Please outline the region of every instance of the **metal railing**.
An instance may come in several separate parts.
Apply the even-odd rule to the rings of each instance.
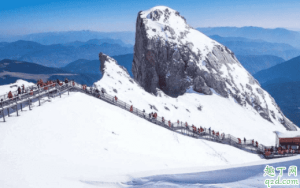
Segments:
[[[48,94],[48,98],[51,91],[56,92],[63,93],[67,91],[78,91],[95,97],[124,109],[146,120],[168,129],[175,132],[191,137],[199,139],[203,139],[233,146],[248,152],[262,154],[267,158],[284,157],[288,156],[292,156],[294,154],[279,154],[275,149],[275,147],[269,146],[265,146],[254,141],[254,139],[246,140],[235,137],[229,134],[221,133],[203,127],[195,129],[193,124],[192,126],[182,122],[172,122],[159,116],[155,117],[151,116],[130,104],[127,103],[119,99],[116,100],[115,96],[110,95],[104,92],[103,88],[99,90],[95,88],[82,85],[75,82],[69,82],[68,84],[64,84],[61,86],[57,84],[50,85],[39,88],[33,87],[26,88],[26,92],[20,95],[16,96],[12,99],[4,98],[5,100],[1,102],[2,111],[9,106],[10,103],[13,107],[15,105],[14,100],[19,100],[25,98],[23,102],[28,102],[29,106],[31,101],[32,100]],[[265,154],[266,150],[270,149],[274,147],[274,152],[267,156]],[[29,91],[33,91],[33,94],[31,98],[27,96],[30,95]],[[44,88],[48,86],[48,90]]]
[[[265,146],[259,143],[253,139],[247,140],[237,138],[229,134],[219,133],[220,135],[212,134],[213,130],[209,131],[209,129],[202,127],[203,131],[199,132],[199,128],[196,128],[196,131],[194,131],[193,126],[189,125],[186,126],[186,124],[182,122],[176,123],[178,122],[171,122],[171,120],[163,119],[163,117],[158,116],[155,118],[135,107],[131,104],[129,104],[119,99],[115,100],[115,96],[110,95],[100,89],[98,93],[97,93],[95,88],[88,88],[85,90],[82,89],[82,85],[75,83],[74,88],[79,91],[87,93],[103,100],[109,103],[120,107],[138,116],[163,127],[181,134],[195,138],[208,140],[233,146],[248,152],[260,154],[265,154],[265,150],[273,147],[271,146]],[[289,156],[291,155],[283,155],[279,156],[273,156],[276,157],[280,157]]]

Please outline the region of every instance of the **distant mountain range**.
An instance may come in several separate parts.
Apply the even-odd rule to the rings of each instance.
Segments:
[[[285,60],[279,57],[270,55],[237,55],[237,58],[244,67],[245,69],[249,71],[252,75],[262,70],[267,69],[280,63],[284,62]]]
[[[86,45],[101,45],[105,43],[112,44],[117,44],[123,47],[133,48],[131,44],[127,44],[122,41],[123,40],[115,39],[105,38],[103,39],[91,39],[85,42],[80,41],[76,41],[67,43],[63,43],[64,46],[71,46],[78,47]]]
[[[113,39],[120,40],[127,44],[133,45],[134,44],[135,36],[135,32],[100,32],[94,31],[85,30],[81,31],[73,31],[57,32],[53,32],[37,33],[25,35],[17,36],[4,36],[0,37],[0,42],[14,42],[19,40],[23,40],[36,42],[45,45],[70,43],[76,41],[84,42],[93,39],[104,39],[108,38]]]
[[[300,81],[280,82],[282,81],[279,82],[262,84],[262,87],[271,94],[273,98],[274,98],[281,109],[286,116],[300,128]]]
[[[76,61],[75,61],[62,68],[63,70],[74,73],[81,74],[93,74],[93,75],[97,74],[101,76],[102,76],[100,70],[100,61],[98,60],[91,60],[81,59]],[[120,65],[126,68],[130,75],[130,76],[134,77],[133,76],[131,69],[133,58],[133,54],[124,54],[126,55],[112,56],[118,63]]]
[[[45,81],[49,79],[50,80],[54,80],[58,79],[63,80],[67,78],[70,80],[74,80],[82,84],[92,85],[94,82],[100,79],[100,77],[96,75],[79,74],[73,73],[57,68],[46,67],[38,64],[20,61],[6,59],[0,61],[0,85],[8,84],[13,83],[17,80],[20,79],[26,80],[31,82],[35,82],[39,79],[43,79]]]
[[[15,60],[4,59],[0,61],[0,85],[14,83],[17,79],[21,79],[33,82],[35,82],[39,79],[43,79],[45,81],[49,79],[52,80],[58,79],[63,80],[66,78],[70,80],[74,80],[79,83],[86,84],[90,86],[95,82],[99,80],[102,76],[100,69],[100,60],[92,60],[80,59],[73,62],[64,67],[60,68],[56,68],[48,67],[33,63]],[[133,76],[131,69],[131,66],[133,58],[133,54],[124,54],[126,55],[113,56],[119,63],[121,65],[125,67],[131,76]]]
[[[283,58],[284,60],[288,60],[292,58],[296,57],[300,55],[300,49],[298,49],[288,44],[280,43],[272,43],[261,40],[251,39],[240,37],[222,37],[218,35],[213,35],[209,37],[224,45],[234,52],[235,55],[239,56],[239,55],[243,56],[256,55],[254,56],[263,55],[268,55],[277,56]]]
[[[283,82],[294,81],[300,81],[300,56],[297,57],[292,59],[285,62],[279,64],[268,69],[257,72],[254,76],[261,84],[268,82],[273,83]]]
[[[252,39],[256,39],[263,40],[268,42],[277,43],[283,43],[291,45],[297,48],[300,48],[300,32],[294,31],[289,30],[281,28],[271,29],[267,29],[259,27],[253,27],[249,26],[251,27],[240,27],[242,28],[234,27],[216,27],[202,28],[198,28],[196,29],[200,31],[207,35],[218,35],[224,37],[240,37]]]
[[[292,59],[288,61],[281,63],[270,68],[257,72],[254,76],[261,84],[263,88],[267,91],[272,95],[283,112],[286,116],[296,124],[300,127],[300,73],[300,56]]]
[[[131,53],[133,52],[133,46],[128,45],[124,44],[126,46],[121,46],[122,42],[118,40],[107,39],[103,40],[94,39],[86,42],[78,42],[67,43],[63,45],[62,44],[44,45],[35,42],[27,41],[22,41],[22,40],[10,43],[4,43],[4,42],[0,44],[0,59],[12,59],[16,60],[36,63],[44,66],[53,67],[62,67],[66,65],[71,62],[81,59],[93,60],[98,58],[99,52],[103,52],[112,56]],[[109,41],[110,43],[106,43]]]

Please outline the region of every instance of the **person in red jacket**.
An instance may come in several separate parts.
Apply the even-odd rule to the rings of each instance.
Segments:
[[[131,112],[133,112],[133,106],[131,104],[130,111]]]
[[[168,123],[169,127],[171,127],[171,123],[169,119]]]
[[[117,103],[118,98],[115,96],[114,98]]]
[[[9,99],[12,99],[13,97],[12,93],[13,92],[9,91],[8,96]]]

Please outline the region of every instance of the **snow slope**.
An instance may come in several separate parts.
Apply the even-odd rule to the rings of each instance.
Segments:
[[[266,161],[262,161],[244,165],[238,165],[222,168],[215,168],[213,169],[209,167],[205,169],[198,168],[180,169],[175,169],[169,172],[164,171],[156,172],[149,172],[141,174],[135,175],[131,182],[126,182],[127,185],[131,185],[130,187],[148,188],[153,187],[180,187],[197,188],[201,187],[218,188],[224,187],[225,188],[242,188],[254,188],[252,187],[261,188],[265,188],[267,187],[264,183],[268,176],[264,176],[264,170],[267,164],[275,168],[280,167],[285,167],[287,169],[291,166],[299,166],[300,164],[299,156],[296,157],[284,158]],[[293,176],[288,176],[288,170],[285,170],[284,171],[281,180],[286,179],[298,179],[299,184],[299,178]],[[284,188],[289,187],[295,188],[299,188],[299,185],[277,185],[276,187]],[[300,174],[300,170],[298,167],[297,173]],[[278,171],[275,173],[278,175]]]
[[[31,112],[27,109],[18,117],[14,114],[8,118],[6,123],[0,122],[0,188],[20,187],[25,188],[70,187],[74,188],[81,187],[92,187],[96,185],[105,187],[121,185],[117,182],[131,181],[131,174],[143,171],[155,171],[177,168],[184,168],[219,165],[223,166],[262,160],[256,155],[248,153],[233,147],[212,142],[195,139],[181,135],[155,125],[128,112],[100,100],[81,93],[71,93],[69,97],[66,93],[61,98],[56,98],[49,102],[45,102],[40,108],[37,103]],[[107,184],[102,182],[112,182]]]
[[[216,92],[212,95],[204,95],[195,92],[191,89],[183,95],[177,98],[173,98],[166,95],[161,91],[158,92],[158,96],[148,93],[131,78],[125,69],[119,66],[113,58],[108,57],[109,60],[104,63],[104,71],[102,79],[94,84],[95,87],[104,88],[110,95],[115,95],[120,99],[140,109],[145,109],[147,113],[154,112],[155,108],[151,109],[151,105],[155,107],[159,116],[163,116],[167,120],[174,122],[180,121],[189,123],[189,125],[193,124],[198,127],[203,126],[207,128],[211,127],[214,130],[226,133],[242,139],[245,137],[248,139],[254,139],[267,146],[275,145],[275,140],[276,136],[273,131],[287,132],[286,131],[279,121],[270,122],[259,116],[258,112],[251,107],[244,107],[236,103],[236,101],[232,98],[226,98],[219,96]],[[198,109],[199,105],[202,105],[202,111]]]

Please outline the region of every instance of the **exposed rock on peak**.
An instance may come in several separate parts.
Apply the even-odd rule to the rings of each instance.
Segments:
[[[101,52],[102,53],[99,53],[100,66],[100,70],[103,76],[105,74],[115,73],[113,72],[118,72],[118,70],[113,70],[118,68],[116,68],[116,67],[120,68],[126,75],[127,73],[127,77],[131,77],[130,76],[126,68],[120,65],[116,62],[116,60],[105,54]]]
[[[211,39],[200,32],[190,27],[186,22],[185,18],[180,15],[177,11],[167,7],[159,6],[146,11],[142,11],[138,13],[136,25],[136,38],[134,50],[134,57],[132,67],[132,71],[135,79],[145,90],[151,93],[157,94],[157,88],[170,96],[175,97],[183,94],[192,87],[194,91],[205,94],[210,95],[214,92],[226,98],[233,97],[237,103],[243,106],[249,106],[257,111],[261,116],[269,121],[280,121],[289,129],[293,129],[294,125],[284,119],[286,119],[273,99],[267,92],[262,89],[259,84],[243,67],[232,52],[226,47]],[[277,114],[273,116],[269,114]]]

